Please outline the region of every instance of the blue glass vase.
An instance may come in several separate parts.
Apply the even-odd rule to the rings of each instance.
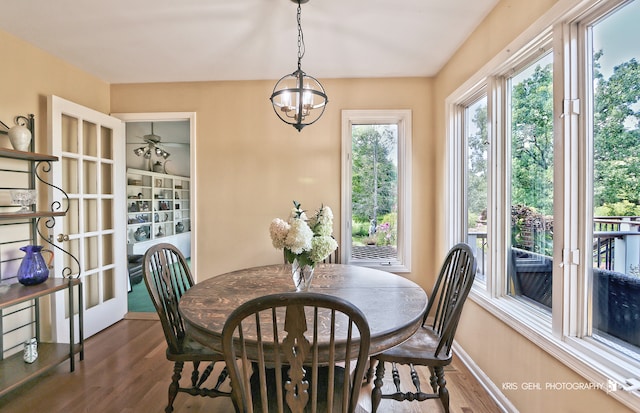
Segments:
[[[48,266],[41,253],[43,247],[36,245],[27,245],[19,249],[27,253],[23,258],[18,270],[17,277],[19,282],[24,285],[34,285],[39,284],[47,280],[49,273]]]

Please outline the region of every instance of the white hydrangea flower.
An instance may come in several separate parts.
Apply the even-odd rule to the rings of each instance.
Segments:
[[[309,225],[313,230],[315,235],[329,236],[333,233],[333,215],[332,210],[328,207],[323,206],[309,221]]]
[[[290,221],[290,228],[285,241],[285,247],[295,254],[300,254],[311,249],[311,241],[313,237],[313,233],[305,221],[302,219],[297,218]]]
[[[275,218],[271,223],[270,228],[270,232],[272,243],[274,247],[279,249],[286,247],[285,242],[288,233],[290,229],[290,225],[286,222],[279,218]]]
[[[315,263],[321,262],[333,252],[338,246],[336,241],[333,237],[329,236],[315,236],[312,240],[312,246],[311,250],[309,254],[311,260]]]
[[[310,220],[298,202],[294,201],[294,207],[291,211],[287,221],[277,218],[271,222],[270,231],[272,242],[275,248],[284,248],[288,262],[292,262],[296,258],[301,262],[312,265],[321,262],[338,247],[336,240],[332,237],[333,225],[333,214],[331,208],[323,205]]]

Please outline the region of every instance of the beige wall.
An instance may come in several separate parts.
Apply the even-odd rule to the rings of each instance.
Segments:
[[[457,335],[457,341],[477,364],[500,389],[504,383],[540,383],[544,387],[546,383],[585,383],[584,379],[472,301],[469,301],[465,307]],[[435,79],[434,88],[434,106],[435,140],[438,144],[436,159],[438,163],[435,185],[437,194],[447,191],[443,186],[445,170],[445,99],[500,52],[555,4],[555,0],[522,1],[518,0],[503,0],[497,6],[450,60]],[[555,412],[624,412],[629,410],[602,391],[596,390],[520,390],[503,390],[503,392],[522,413]],[[442,205],[437,205],[438,234],[445,234],[443,225],[446,212]]]
[[[109,84],[74,67],[31,45],[0,30],[0,55],[2,59],[0,66],[0,120],[9,126],[12,126],[14,117],[20,115],[34,114],[36,121],[36,151],[47,152],[46,141],[46,97],[51,94],[56,95],[105,113],[109,113],[110,99]],[[11,148],[7,135],[0,135],[0,146]]]
[[[339,239],[341,175],[341,109],[412,109],[413,117],[413,273],[406,275],[427,288],[434,279],[423,274],[431,274],[436,258],[431,247],[432,239],[423,235],[433,233],[435,229],[434,193],[430,187],[435,177],[431,112],[432,80],[423,78],[403,78],[399,79],[375,79],[321,80],[327,91],[329,103],[323,116],[317,123],[307,127],[300,132],[280,121],[273,111],[269,100],[275,81],[210,82],[159,84],[118,84],[111,87],[111,111],[120,113],[133,112],[196,111],[196,175],[197,213],[194,223],[196,228],[196,277],[201,280],[228,271],[244,267],[282,262],[282,253],[272,247],[267,229],[274,217],[287,217],[294,199],[302,203],[303,208],[313,211],[323,203],[332,207],[335,216],[334,235]],[[429,241],[428,248],[422,240]]]

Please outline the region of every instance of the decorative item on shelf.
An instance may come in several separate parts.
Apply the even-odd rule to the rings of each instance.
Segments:
[[[164,172],[164,168],[163,164],[159,161],[156,161],[153,165],[153,172],[157,172],[160,173]]]
[[[301,62],[305,52],[305,46],[301,22],[301,4],[309,0],[290,0],[298,4],[297,11],[298,43],[297,70],[281,78],[276,84],[270,98],[275,112],[282,121],[293,126],[300,132],[302,128],[317,121],[324,112],[328,99],[324,89],[318,80],[302,71]]]
[[[18,269],[17,276],[19,282],[26,286],[39,284],[47,280],[49,273],[49,265],[54,256],[51,250],[43,250],[43,246],[33,245],[28,245],[20,248],[25,254]],[[42,251],[50,252],[51,256],[49,263],[45,262]]]
[[[31,205],[36,204],[37,192],[35,189],[19,189],[17,190],[11,190],[11,200],[12,204],[21,206],[21,209],[16,212],[31,212]]]
[[[27,363],[31,364],[38,358],[37,343],[36,338],[31,338],[24,343],[23,360]]]
[[[163,237],[165,235],[162,227],[159,227],[157,232],[156,237]]]
[[[155,186],[158,187],[162,187],[163,185],[163,180],[159,178],[155,180]]]
[[[134,237],[135,241],[143,241],[147,239],[148,239],[149,235],[148,229],[144,226],[140,226],[142,227],[137,228],[135,232],[134,233]]]
[[[154,213],[154,222],[157,223],[160,221],[159,216],[159,214],[158,213]]]
[[[17,116],[15,120],[16,125],[10,128],[7,133],[11,144],[14,149],[20,151],[30,151],[31,147],[33,124],[33,115],[29,115],[29,117]]]
[[[286,261],[292,264],[292,276],[296,291],[305,291],[309,289],[316,264],[321,262],[337,248],[337,243],[332,236],[333,224],[333,216],[331,208],[323,205],[309,220],[301,207],[300,203],[293,201],[294,207],[287,222],[278,218],[272,221],[270,227],[270,234],[274,248],[283,249]]]
[[[184,224],[182,222],[178,222],[176,225],[176,233],[180,233],[184,232]]]
[[[132,202],[129,208],[129,212],[139,212],[140,210],[140,209],[137,202]]]

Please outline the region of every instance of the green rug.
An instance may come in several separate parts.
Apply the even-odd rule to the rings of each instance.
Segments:
[[[128,293],[128,312],[151,312],[155,313],[156,311],[143,280],[137,284],[132,284],[132,291]],[[191,262],[190,258],[188,258],[187,263],[190,268]]]
[[[156,312],[155,308],[148,293],[145,283],[143,281],[139,283],[132,285],[132,291],[128,293],[128,312]]]

